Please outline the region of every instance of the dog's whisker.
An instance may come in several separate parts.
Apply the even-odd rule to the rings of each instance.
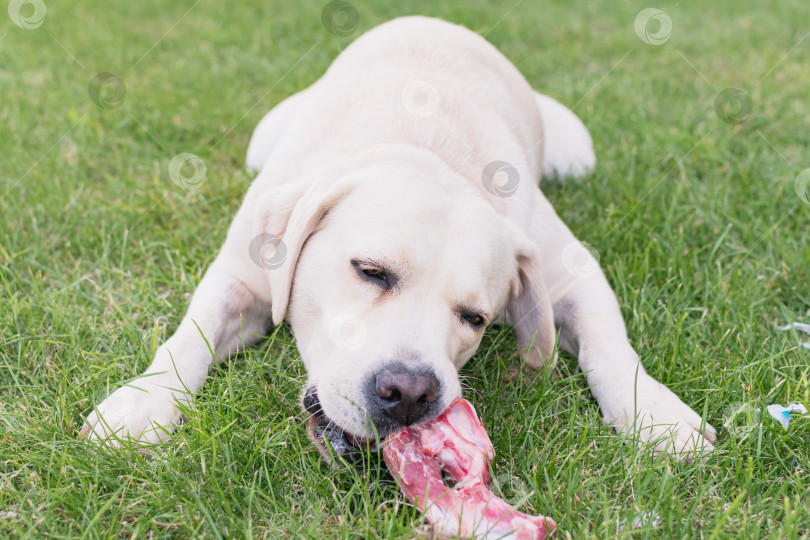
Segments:
[[[311,420],[311,419],[316,417],[318,415],[315,413],[311,413],[307,415],[306,416],[304,420],[307,421]]]
[[[302,425],[305,425],[309,423],[310,421],[318,416],[317,414],[310,414],[301,420]]]

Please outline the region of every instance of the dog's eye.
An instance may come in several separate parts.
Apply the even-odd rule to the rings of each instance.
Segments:
[[[459,314],[462,319],[470,326],[475,330],[479,330],[486,324],[486,320],[482,314],[476,312],[462,311]]]
[[[388,278],[387,274],[382,271],[378,269],[370,268],[365,268],[360,271],[367,277],[385,282],[386,286],[388,283]]]
[[[396,276],[381,265],[372,261],[352,259],[351,263],[360,278],[365,281],[370,282],[386,290],[393,288],[397,281]]]

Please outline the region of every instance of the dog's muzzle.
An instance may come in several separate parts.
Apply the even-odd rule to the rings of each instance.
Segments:
[[[363,460],[363,452],[378,451],[377,441],[360,438],[346,432],[325,415],[317,394],[317,390],[314,386],[307,389],[303,398],[303,407],[309,413],[308,426],[308,435],[315,444],[319,452],[329,463],[339,466],[341,459],[354,466],[361,464]]]

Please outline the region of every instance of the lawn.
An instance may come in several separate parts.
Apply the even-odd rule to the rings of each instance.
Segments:
[[[0,537],[109,537],[410,538],[427,530],[419,513],[407,505],[388,474],[373,462],[365,473],[329,470],[307,438],[298,402],[305,374],[288,327],[273,329],[265,342],[215,369],[175,438],[149,453],[90,449],[76,434],[94,403],[147,366],[156,347],[176,329],[196,284],[214,257],[250,180],[243,162],[251,130],[270,107],[316,80],[335,56],[363,31],[397,15],[420,13],[459,22],[484,35],[514,62],[533,86],[572,107],[593,133],[599,164],[593,175],[577,181],[545,184],[544,191],[576,234],[593,247],[618,295],[632,339],[647,369],[720,430],[716,453],[703,462],[682,463],[654,458],[606,429],[573,358],[562,357],[558,378],[547,380],[527,374],[513,376],[519,363],[510,329],[493,327],[462,374],[496,448],[496,490],[523,510],[554,516],[564,538],[810,538],[810,420],[797,417],[786,430],[761,411],[771,403],[810,402],[810,351],[800,345],[810,337],[776,328],[792,321],[810,322],[810,171],[810,74],[810,5],[804,0],[643,3],[639,2],[352,1],[359,23],[345,9],[324,25],[325,2],[115,1],[11,3],[0,25]],[[200,157],[207,173],[193,182],[172,182],[168,165],[181,152]]]

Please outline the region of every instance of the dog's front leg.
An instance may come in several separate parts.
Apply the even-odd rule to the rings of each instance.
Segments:
[[[549,203],[540,195],[537,200],[540,211],[536,214],[531,233],[541,249],[546,280],[554,311],[555,326],[559,329],[559,343],[562,349],[576,356],[592,392],[599,404],[605,421],[621,433],[654,443],[655,451],[689,455],[700,450],[707,452],[714,448],[709,441],[715,441],[716,431],[670,390],[647,374],[629,340],[618,302],[596,259],[574,236],[554,212]]]
[[[115,391],[94,409],[81,430],[81,434],[91,439],[102,439],[114,446],[119,445],[119,439],[129,437],[144,442],[155,442],[166,439],[182,419],[177,403],[187,403],[205,382],[211,362],[223,359],[243,345],[247,346],[258,340],[256,336],[265,332],[270,316],[269,305],[262,302],[236,277],[228,271],[228,265],[218,259],[207,271],[194,294],[188,311],[174,335],[158,348],[153,362],[141,376]]]
[[[654,441],[655,451],[690,454],[702,447],[704,452],[710,451],[716,434],[715,430],[665,386],[646,373],[635,351],[629,342],[617,301],[601,271],[597,271],[591,278],[579,280],[574,289],[554,305],[555,325],[560,329],[560,344],[563,349],[576,356],[592,392],[599,404],[605,421],[621,433],[632,435],[644,441]]]

